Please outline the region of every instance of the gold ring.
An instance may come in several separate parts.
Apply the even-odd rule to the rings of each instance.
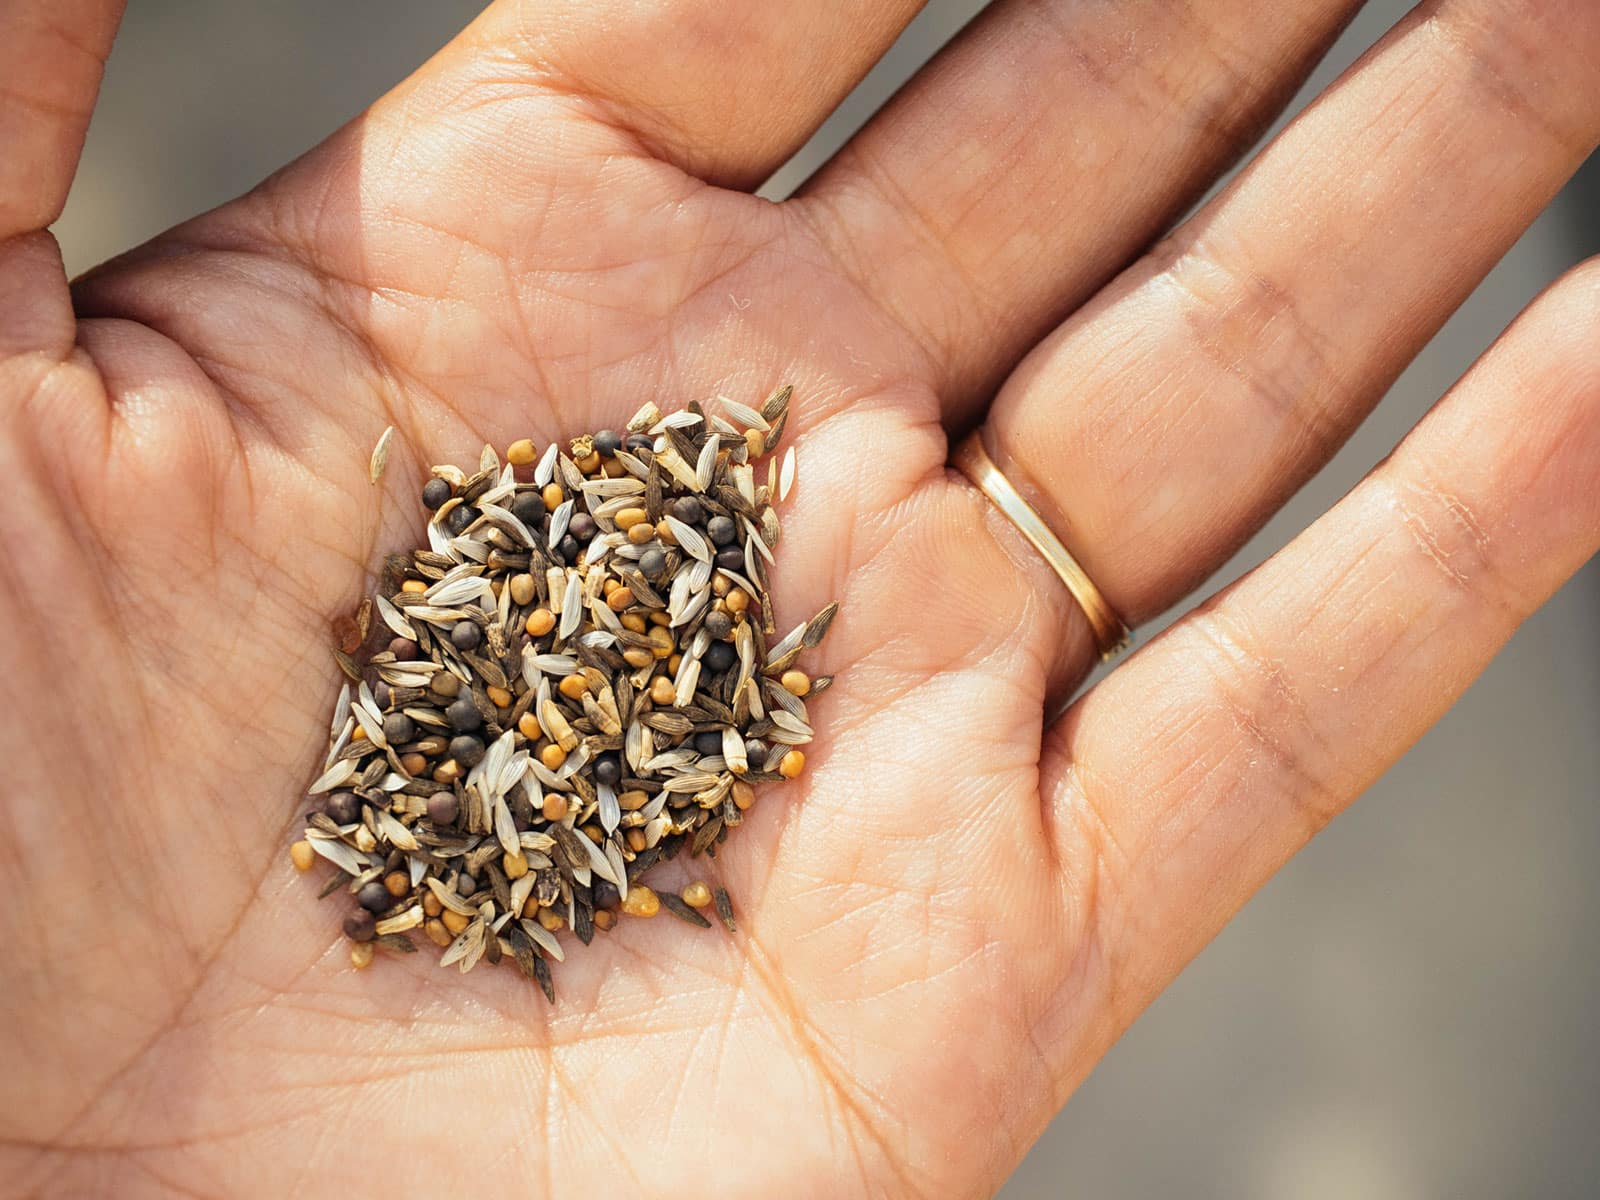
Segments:
[[[980,432],[975,430],[956,449],[952,462],[1011,522],[1037,550],[1063,583],[1086,616],[1102,660],[1109,660],[1127,645],[1131,632],[1065,546],[995,465],[982,443]]]

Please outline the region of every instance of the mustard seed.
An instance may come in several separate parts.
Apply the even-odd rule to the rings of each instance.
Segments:
[[[297,871],[304,872],[310,870],[314,863],[316,856],[309,842],[304,840],[300,840],[293,843],[290,848],[290,855],[293,866]]]

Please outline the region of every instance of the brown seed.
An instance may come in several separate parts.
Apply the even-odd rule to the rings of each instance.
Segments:
[[[334,643],[346,654],[354,654],[361,646],[364,639],[354,617],[344,613],[333,622]]]
[[[435,674],[430,683],[430,690],[440,697],[453,698],[458,695],[460,688],[460,681],[455,675],[448,671],[440,671]]]
[[[609,909],[600,909],[593,914],[592,921],[594,928],[603,931],[608,931],[613,928],[616,922],[616,915]]]
[[[652,701],[659,705],[671,704],[675,697],[675,689],[671,679],[665,675],[657,677],[652,681],[649,694]]]
[[[581,699],[588,691],[587,681],[581,674],[575,673],[562,678],[558,689],[562,695],[570,699],[577,700]]]
[[[549,633],[556,626],[556,617],[547,609],[541,607],[534,610],[530,613],[525,622],[525,629],[528,634],[535,637],[541,637]]]
[[[290,855],[293,866],[297,871],[304,872],[310,870],[316,859],[316,855],[308,841],[300,840],[293,843],[290,848]]]
[[[620,622],[623,628],[635,633],[646,633],[647,623],[643,614],[635,612],[624,613],[620,618]]]
[[[416,745],[417,752],[432,757],[445,753],[448,746],[448,740],[442,736],[432,735],[420,740]]]
[[[669,629],[659,626],[653,626],[648,636],[653,648],[655,658],[664,659],[670,656],[676,648],[674,637]]]
[[[586,474],[592,474],[600,469],[602,460],[598,452],[592,450],[588,455],[576,460],[575,465]]]
[[[782,686],[792,694],[798,697],[805,697],[810,691],[811,681],[805,673],[797,669],[791,669],[783,673],[780,681]]]
[[[528,873],[529,865],[525,856],[521,853],[513,854],[507,853],[502,856],[501,864],[502,869],[508,880],[520,879]]]
[[[710,889],[703,881],[694,881],[683,889],[681,896],[684,902],[696,909],[708,907],[712,902],[713,897]]]
[[[657,539],[667,546],[678,546],[676,536],[664,517],[656,524],[655,533]]]
[[[642,790],[630,790],[621,793],[617,796],[619,807],[622,811],[635,811],[645,806],[649,801],[649,795]]]
[[[675,678],[681,666],[682,659],[682,655],[678,653],[672,653],[667,660],[668,673]]]
[[[441,921],[451,934],[457,936],[465,930],[470,922],[470,918],[464,915],[449,909],[445,909],[440,916]]]
[[[614,521],[619,529],[628,530],[648,520],[648,515],[645,509],[637,507],[629,507],[621,510],[615,514]]]
[[[383,884],[389,895],[397,899],[405,896],[410,890],[410,883],[408,873],[400,871],[392,871],[383,878]]]
[[[617,589],[608,597],[607,604],[615,612],[621,612],[629,607],[633,602],[634,598],[631,589],[625,586]]]
[[[562,793],[556,792],[549,792],[544,795],[541,811],[545,819],[553,823],[561,821],[568,812],[568,801]]]
[[[427,768],[427,759],[422,753],[411,752],[400,756],[401,765],[405,773],[413,777],[421,775]]]
[[[448,759],[432,772],[432,778],[436,782],[449,784],[453,783],[461,777],[463,771],[455,759]]]
[[[486,689],[486,693],[491,702],[498,708],[507,708],[511,706],[513,698],[510,692],[505,689],[490,684]]]
[[[525,573],[521,573],[512,577],[510,581],[511,595],[513,602],[519,605],[526,605],[531,603],[535,595],[535,585],[532,575]]]
[[[369,967],[374,959],[375,947],[371,941],[354,943],[349,954],[352,967],[358,970],[363,970]]]
[[[551,908],[541,908],[537,914],[537,920],[542,927],[552,932],[559,930],[565,926],[565,920]]]
[[[733,588],[732,581],[719,572],[712,581],[712,589],[714,596],[721,598],[726,597]],[[722,603],[726,609],[725,598]]]
[[[566,753],[556,743],[548,743],[539,753],[540,760],[546,768],[553,771],[559,769],[565,761]]]
[[[656,656],[649,650],[641,647],[630,647],[623,652],[624,661],[634,668],[641,668],[649,666],[656,660]]]
[[[592,824],[588,824],[579,827],[581,833],[588,837],[590,841],[598,845],[602,844],[604,840],[604,835],[600,828]]]
[[[803,771],[805,764],[805,755],[797,749],[790,751],[783,755],[778,767],[779,773],[788,779],[797,778]]]
[[[542,731],[536,718],[533,713],[530,711],[523,714],[518,720],[518,729],[520,733],[531,741],[537,741],[542,735]]]
[[[626,842],[630,849],[636,853],[642,853],[647,847],[646,837],[643,830],[638,828],[628,829],[626,836]]]
[[[533,442],[529,439],[524,438],[513,442],[506,448],[506,460],[514,466],[528,466],[534,464],[538,457]]]
[[[417,579],[406,579],[401,586],[401,591],[410,594],[421,594],[427,591],[428,585],[425,581]]]
[[[435,944],[443,948],[449,946],[453,939],[448,929],[440,919],[428,919],[423,926],[424,934]]]
[[[765,433],[758,429],[752,428],[746,431],[745,438],[748,456],[751,460],[758,458],[765,452]]]
[[[442,910],[442,904],[437,895],[430,890],[425,890],[422,895],[422,906],[426,917],[438,917]]]
[[[732,798],[737,808],[743,811],[752,807],[755,802],[756,796],[754,787],[748,782],[741,780],[736,780],[732,786]]]
[[[630,915],[640,917],[653,917],[660,911],[660,900],[651,888],[641,884],[633,884],[629,889],[627,898],[622,901],[621,910]]]
[[[547,509],[553,512],[565,499],[564,489],[559,484],[552,482],[543,488],[541,497]]]
[[[638,545],[644,545],[655,539],[656,531],[651,525],[641,523],[632,527],[627,531],[629,544]]]
[[[657,626],[670,627],[671,621],[671,617],[669,613],[659,610],[654,610],[649,615],[649,621],[651,625]]]

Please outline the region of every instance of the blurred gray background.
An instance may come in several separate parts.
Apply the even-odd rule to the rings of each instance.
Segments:
[[[1387,1197],[1579,1196],[1600,1192],[1600,1041],[1591,1007],[1600,988],[1600,957],[1590,931],[1600,913],[1600,734],[1600,570],[1594,562],[1513,640],[1442,724],[1260,895],[1110,1054],[1003,1190],[1005,1200],[1066,1196]],[[480,7],[468,0],[209,0],[133,0],[114,54],[76,187],[58,229],[70,270],[78,271],[244,189],[350,117],[433,52]],[[1526,302],[1565,266],[1600,250],[1600,166],[1593,161],[1419,359],[1344,452],[1220,575],[1227,580],[1281,546],[1376,462]],[[847,104],[767,190],[787,193],[981,6],[980,0],[934,0]],[[1300,98],[1305,101],[1398,17],[1404,5],[1377,1],[1358,19]]]

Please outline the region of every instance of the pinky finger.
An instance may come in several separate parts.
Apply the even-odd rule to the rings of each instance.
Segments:
[[[1062,999],[1075,1008],[1073,1026],[1094,1031],[1066,1052],[1063,1072],[1074,1079],[1279,867],[1370,784],[1451,706],[1519,625],[1600,547],[1600,260],[1575,270],[1542,296],[1383,464],[1322,519],[1261,567],[1187,616],[1076,704],[1048,737],[1044,764],[1046,814],[1080,918],[1081,956],[1096,984]]]

